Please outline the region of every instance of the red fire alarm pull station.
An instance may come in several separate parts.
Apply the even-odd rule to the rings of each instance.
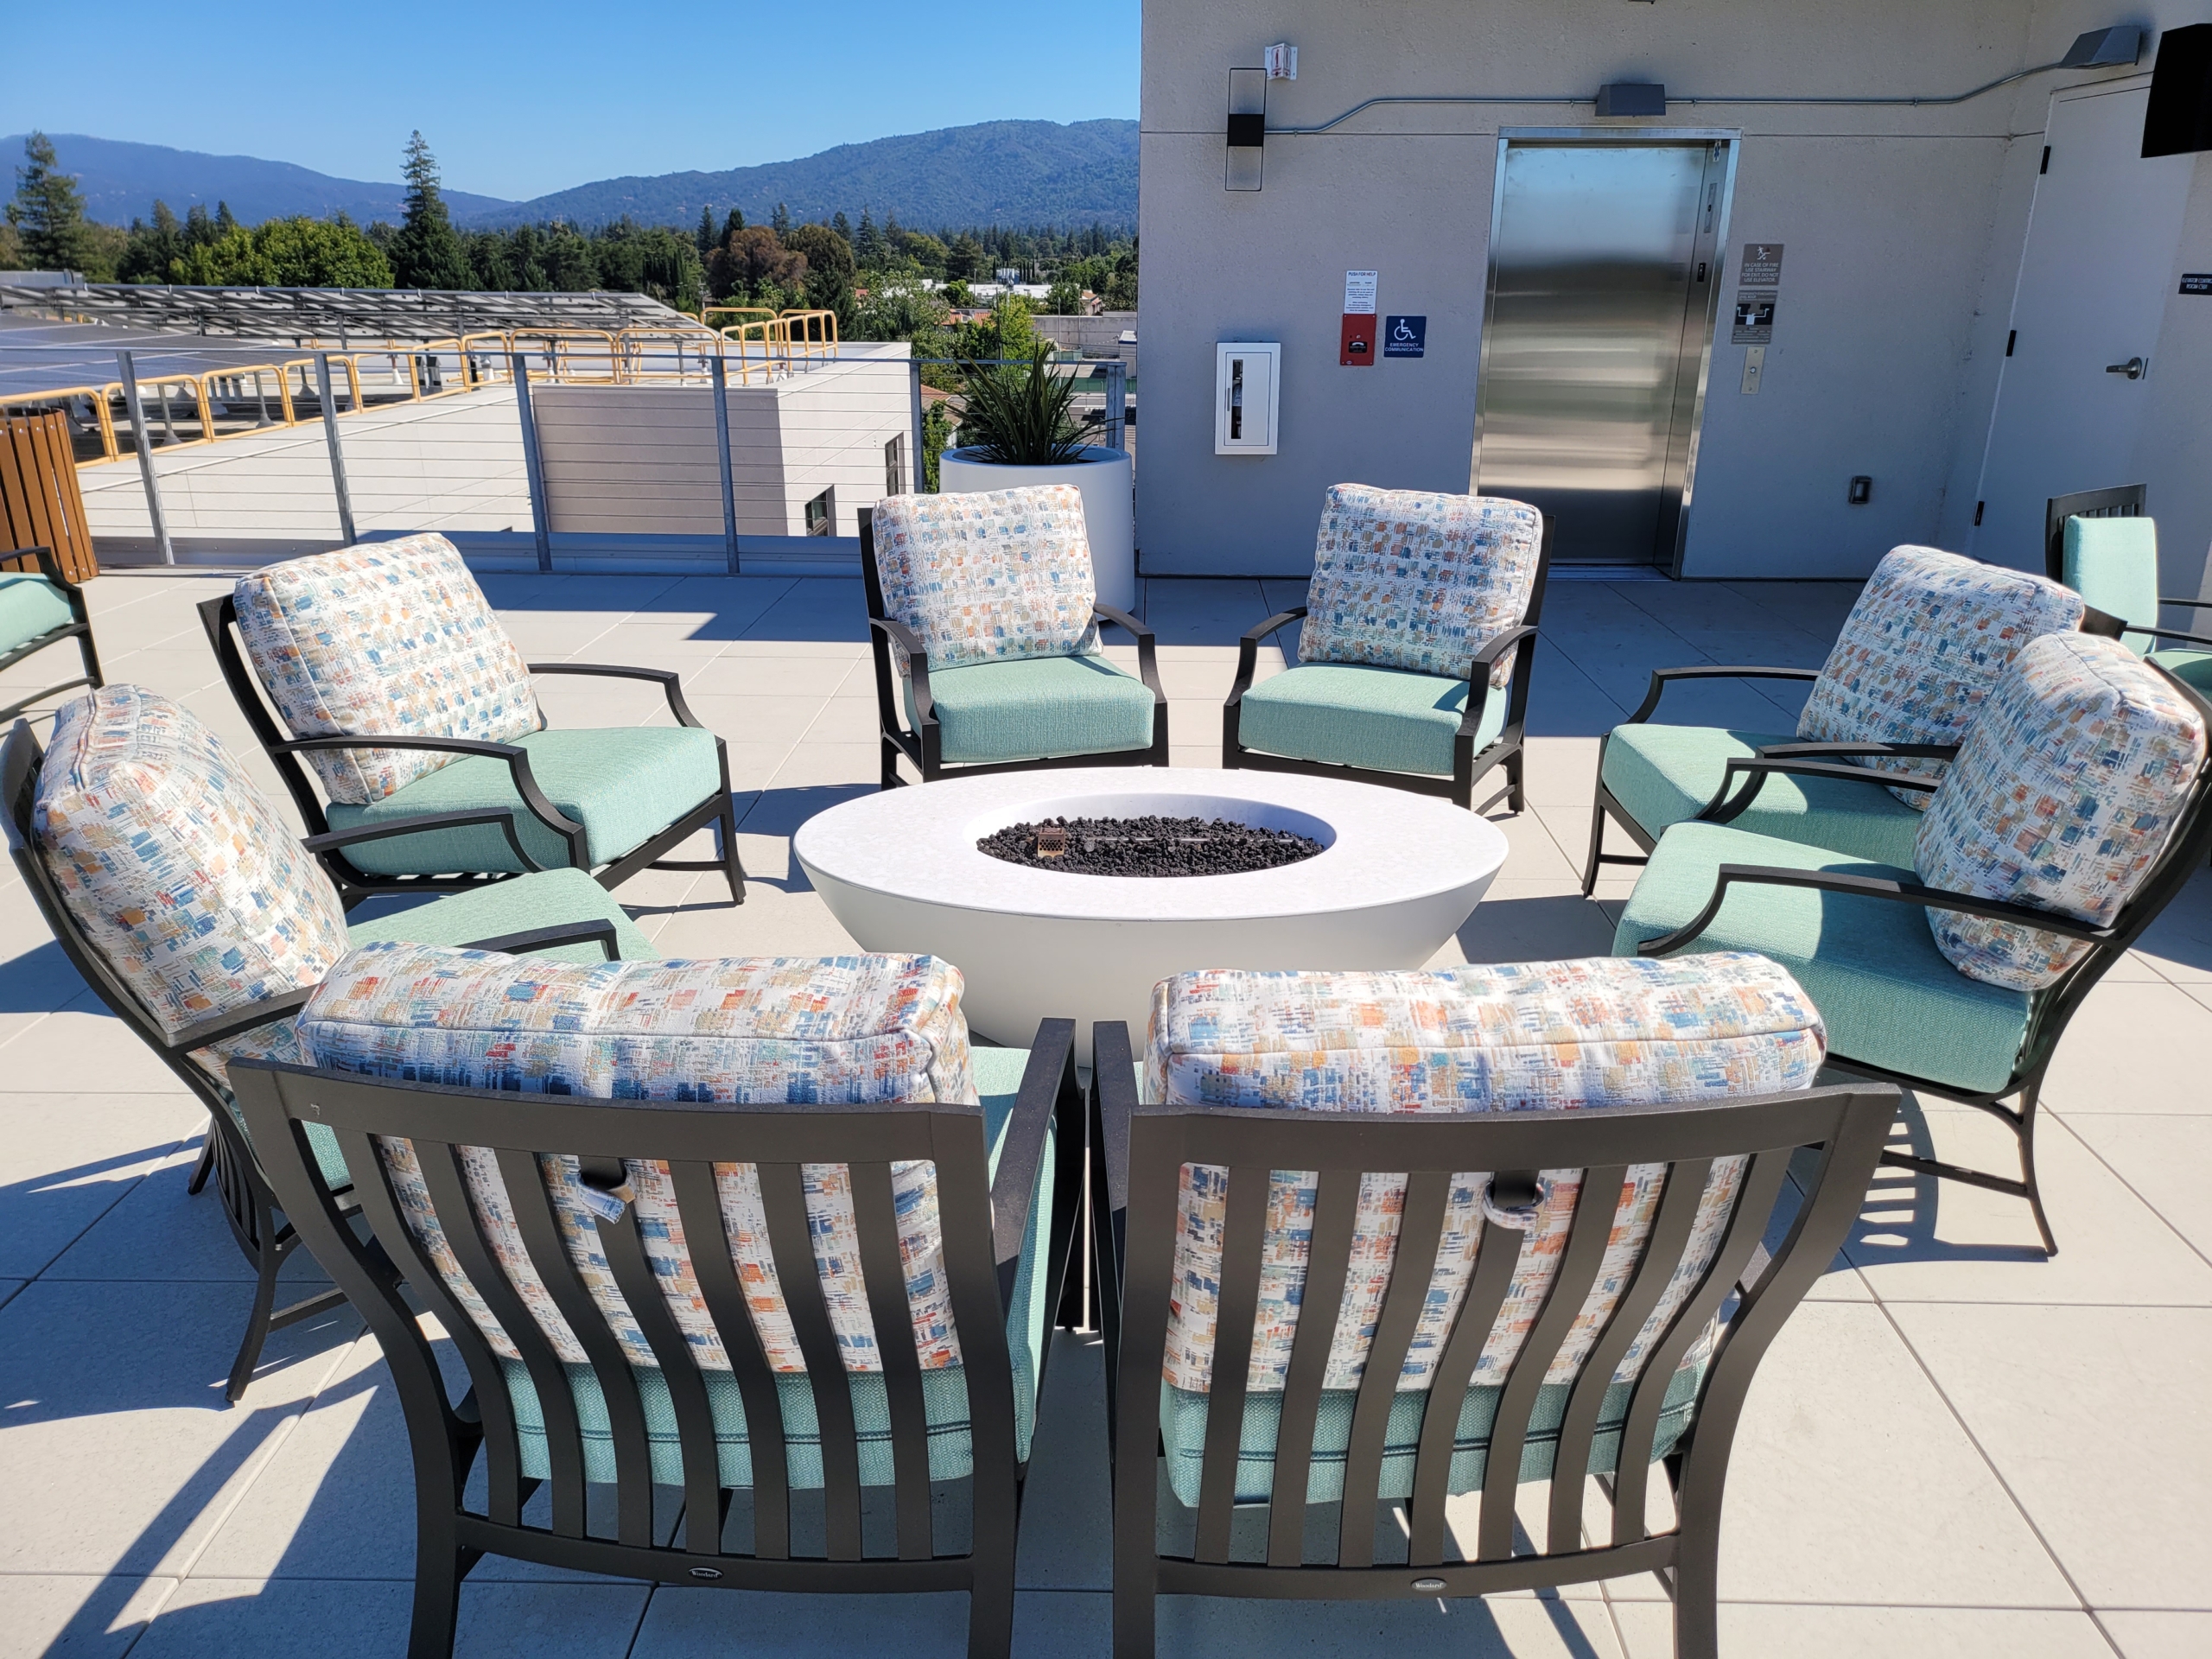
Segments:
[[[1379,277],[1376,270],[1347,270],[1345,281],[1340,343],[1340,365],[1370,366],[1376,359],[1376,303]]]

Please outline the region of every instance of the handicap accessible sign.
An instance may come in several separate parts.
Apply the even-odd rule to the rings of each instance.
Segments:
[[[1382,355],[1386,358],[1421,358],[1425,356],[1426,315],[1392,315],[1385,318]]]

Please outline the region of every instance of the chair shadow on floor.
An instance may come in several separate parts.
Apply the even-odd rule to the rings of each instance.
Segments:
[[[1889,1263],[1980,1261],[2043,1264],[2048,1258],[2035,1236],[2025,1205],[2015,1201],[2022,1243],[1984,1243],[1937,1238],[1936,1230],[1945,1198],[1962,1198],[1964,1194],[1930,1174],[1886,1166],[1877,1168],[1858,1223],[1843,1249],[1849,1262],[1862,1268]],[[1937,1157],[1931,1127],[1916,1094],[1905,1092],[1889,1142],[1890,1150],[1924,1159]]]

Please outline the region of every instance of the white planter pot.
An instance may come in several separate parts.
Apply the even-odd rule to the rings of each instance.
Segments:
[[[940,460],[940,493],[987,492],[1053,484],[1072,484],[1082,493],[1097,599],[1106,604],[1134,613],[1136,603],[1134,537],[1132,460],[1127,452],[1093,446],[1084,450],[1084,461],[1061,466],[1007,466],[975,461],[961,449],[947,449]]]

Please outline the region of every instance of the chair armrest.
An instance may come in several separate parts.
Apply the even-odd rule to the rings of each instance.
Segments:
[[[1129,1127],[1138,1103],[1128,1026],[1119,1021],[1099,1021],[1094,1027],[1094,1064],[1091,1087],[1097,1154],[1094,1179],[1099,1192],[1098,1217],[1110,1219],[1112,1256],[1117,1264],[1121,1262],[1128,1190]]]
[[[2212,648],[2212,638],[2159,627],[2138,627],[2132,625],[2127,632],[2147,633],[2158,639],[2173,639]]]
[[[2018,905],[1929,887],[1920,883],[1839,873],[1723,863],[1719,868],[1713,893],[1698,917],[1676,931],[1638,944],[1639,957],[1659,957],[1680,949],[1700,937],[1720,910],[1730,886],[1737,883],[1800,888],[1951,911],[2027,926],[2069,938],[2095,944],[2111,944],[2119,937],[2114,930],[2086,924],[2067,916]]]
[[[1961,746],[1955,744],[1808,741],[1767,745],[1756,751],[1759,758],[1778,760],[1851,757],[1935,759],[1947,761],[1955,760]]]
[[[1262,639],[1289,623],[1305,619],[1310,613],[1307,607],[1299,606],[1274,615],[1246,632],[1240,638],[1236,674],[1224,707],[1233,707],[1240,703],[1243,694],[1250,688],[1256,669],[1256,652]]]
[[[2196,609],[2212,609],[2212,600],[2198,599],[2188,599],[2169,596],[2160,596],[2157,602],[2162,607],[2168,606]]]
[[[74,602],[81,594],[81,588],[64,574],[58,551],[50,545],[33,545],[0,552],[0,558],[30,558],[39,568],[39,574],[71,598],[73,608],[82,611]]]
[[[933,706],[929,691],[927,652],[920,638],[906,624],[893,618],[869,617],[869,626],[906,652],[908,658],[908,677],[911,683],[916,725],[933,723]],[[895,718],[895,708],[886,708],[882,712],[887,722]]]
[[[1536,638],[1539,631],[1534,625],[1517,625],[1490,640],[1473,658],[1466,677],[1469,693],[1463,709],[1459,734],[1471,738],[1478,734],[1491,690],[1490,671],[1507,651],[1516,651]]]
[[[167,1053],[181,1056],[297,1014],[319,988],[310,985],[272,997],[245,1008],[236,1008],[192,1025],[162,1043]]]
[[[410,818],[309,836],[301,844],[312,854],[340,850],[348,846],[421,832],[491,824],[498,826],[527,872],[537,873],[543,868],[531,856],[520,840],[511,808],[493,808],[423,815]]]
[[[1138,652],[1140,678],[1154,694],[1156,704],[1166,702],[1166,696],[1158,677],[1155,637],[1152,630],[1125,612],[1094,601],[1094,616],[1122,628],[1133,637]]]
[[[613,920],[602,919],[549,926],[468,942],[457,948],[513,955],[574,944],[596,942],[602,944],[607,962],[620,961],[616,928]]]
[[[639,679],[661,685],[672,715],[679,726],[698,728],[702,725],[690,709],[681,689],[681,677],[677,671],[620,665],[559,662],[526,664],[527,671],[533,675],[563,675]]]
[[[1076,1116],[1075,1132],[1080,1135],[1079,1113],[1061,1109],[1064,1100],[1079,1101],[1074,1058],[1074,1020],[1047,1018],[1038,1027],[991,1185],[993,1241],[1002,1316],[1010,1312],[1049,1124],[1059,1117],[1062,1135],[1069,1131],[1068,1117]],[[1070,1203],[1076,1195],[1055,1194],[1055,1203]]]
[[[1832,780],[1875,784],[1884,787],[1932,791],[1939,786],[1937,781],[1841,763],[1741,757],[1727,760],[1722,781],[1713,798],[1695,816],[1695,821],[1724,824],[1733,821],[1754,803],[1768,776],[1786,775],[1827,779]],[[1728,798],[1738,776],[1751,775],[1756,781],[1738,798]]]
[[[1667,686],[1679,680],[1717,678],[1764,678],[1811,682],[1819,679],[1820,670],[1770,666],[1699,664],[1654,671],[1644,702],[1624,723],[1645,723],[1656,709]]]
[[[527,751],[517,745],[441,736],[398,736],[339,734],[314,736],[276,742],[267,746],[271,755],[356,748],[411,750],[499,759],[507,765],[515,790],[535,817],[569,843],[570,861],[575,868],[590,868],[586,827],[565,817],[538,788],[531,768]]]

